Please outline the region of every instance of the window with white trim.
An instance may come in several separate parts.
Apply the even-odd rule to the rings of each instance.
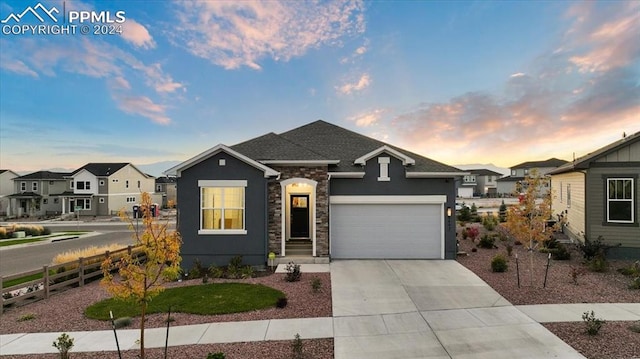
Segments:
[[[105,204],[105,198],[99,198],[99,203],[103,204],[104,202]]]
[[[162,191],[162,187],[161,185],[157,185],[156,188],[156,192],[160,192]]]
[[[607,199],[607,222],[614,223],[634,223],[634,178],[607,178],[607,185],[608,192]]]
[[[90,210],[91,208],[91,200],[88,198],[79,198],[75,200],[75,205],[77,209],[78,207],[82,210]]]
[[[137,188],[140,188],[141,186],[141,181],[138,180],[137,183]]]
[[[76,189],[81,190],[90,190],[91,188],[90,183],[92,182],[88,181],[77,181],[76,185]]]
[[[32,182],[32,190],[33,192],[37,192],[38,190],[38,182]]]
[[[378,158],[379,168],[380,172],[379,173],[379,177],[376,179],[379,181],[390,181],[389,172],[390,157],[380,157]]]
[[[105,181],[104,180],[100,180],[99,182],[99,186],[104,186],[105,185]]]
[[[125,182],[125,188],[129,188],[129,182],[127,179]]]
[[[27,187],[26,182],[21,182],[20,185],[20,191],[25,192]]]
[[[132,203],[136,202],[136,197],[127,197],[126,200],[127,203]]]
[[[234,232],[245,233],[245,195],[246,181],[200,181],[200,230],[205,234],[225,233]]]

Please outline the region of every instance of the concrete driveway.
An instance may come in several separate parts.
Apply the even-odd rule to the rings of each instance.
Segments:
[[[335,359],[376,358],[492,358],[585,358],[576,351],[529,317],[514,307],[478,277],[455,261],[427,260],[353,260],[349,261],[333,261],[331,265]]]

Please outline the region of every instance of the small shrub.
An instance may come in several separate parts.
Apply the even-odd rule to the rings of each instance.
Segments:
[[[202,265],[201,261],[197,258],[196,258],[193,266],[189,271],[189,278],[193,279],[198,278],[204,277],[207,273],[208,272],[207,268]]]
[[[292,358],[295,359],[303,359],[304,357],[304,345],[302,340],[299,334],[297,333],[294,338],[293,342],[292,343]]]
[[[636,277],[632,279],[631,283],[628,287],[629,289],[636,290],[640,289],[640,277]]]
[[[596,256],[592,258],[587,262],[587,263],[589,270],[593,271],[594,272],[606,272],[608,267],[608,264],[605,257],[603,256]]]
[[[288,303],[288,299],[285,297],[280,297],[276,302],[276,307],[281,309],[286,307]]]
[[[316,277],[314,277],[311,283],[312,291],[315,293],[321,292],[320,291],[322,287],[322,282],[320,278]]]
[[[211,277],[214,278],[222,278],[224,274],[224,272],[222,268],[212,265],[209,268],[209,272]]]
[[[505,256],[501,254],[497,254],[499,255],[494,256],[492,260],[491,261],[491,267],[493,272],[503,272],[507,271],[508,267],[507,260]]]
[[[116,329],[117,329],[130,326],[132,322],[132,318],[130,317],[121,317],[116,319],[115,319],[113,323]]]
[[[62,333],[57,339],[57,341],[54,341],[52,345],[60,352],[60,359],[69,359],[69,352],[74,345],[74,338],[69,337],[66,333]]]
[[[578,281],[579,276],[586,274],[584,268],[573,267],[572,265],[571,269],[570,274],[573,284],[577,285],[579,284]]]
[[[32,320],[36,318],[35,314],[31,313],[28,313],[21,316],[21,317],[17,319],[18,322],[22,322]]]
[[[590,335],[597,335],[605,322],[606,321],[595,317],[594,311],[588,312],[588,311],[583,313],[582,318],[585,323],[586,327],[586,332]]]
[[[244,266],[241,270],[241,278],[246,279],[251,278],[254,276],[255,272],[254,268],[252,266],[248,265],[246,266]]]
[[[239,278],[241,275],[242,263],[242,256],[235,256],[231,258],[229,263],[227,267],[227,278],[234,279]]]
[[[205,273],[202,277],[202,282],[203,284],[207,284],[209,281],[209,277],[207,273]]]
[[[604,243],[605,240],[603,236],[599,236],[596,240],[592,241],[588,239],[585,234],[584,243],[578,243],[577,245],[579,249],[583,254],[584,259],[590,260],[596,257],[605,257],[609,249],[615,247],[620,246],[620,244],[614,245],[609,245]]]
[[[560,243],[558,243],[556,248],[550,250],[551,256],[552,259],[557,260],[569,260],[571,259],[571,255],[569,251],[567,250],[566,246]]]
[[[222,352],[217,352],[215,353],[208,353],[207,358],[205,359],[225,359],[225,354]]]
[[[499,208],[499,214],[498,214],[500,223],[501,222],[506,222],[507,218],[507,207],[503,199],[502,202]]]
[[[506,244],[505,248],[507,252],[507,254],[510,258],[512,255],[513,249],[513,245],[509,244]]]
[[[462,239],[465,240],[469,237],[468,236],[467,228],[464,228],[462,231]]]
[[[640,321],[637,321],[628,327],[629,330],[636,333],[640,333]]]
[[[166,320],[165,318],[165,323],[170,323],[175,322],[175,318],[173,316],[169,316]]]
[[[475,203],[472,203],[470,210],[471,219],[469,219],[473,222],[479,222],[480,220],[479,215],[478,217],[477,206],[476,207]]]
[[[634,277],[640,277],[640,261],[636,261],[628,267],[625,267],[618,269],[618,272],[624,275]]]
[[[483,216],[482,222],[483,226],[489,231],[493,231],[496,227],[498,223],[498,218],[493,215],[488,215],[484,217]]]
[[[293,262],[290,262],[285,266],[286,274],[285,278],[287,282],[292,282],[299,281],[301,276],[300,267],[300,265]]]
[[[462,209],[459,212],[458,216],[458,220],[462,222],[467,222],[471,220],[471,213],[470,208],[463,203],[462,205]]]
[[[473,241],[474,241],[478,238],[480,231],[479,233],[479,228],[476,226],[472,226],[467,229],[467,231],[468,237]]]
[[[493,236],[490,236],[486,234],[482,236],[478,244],[479,247],[487,249],[491,249],[494,247],[495,239]]]

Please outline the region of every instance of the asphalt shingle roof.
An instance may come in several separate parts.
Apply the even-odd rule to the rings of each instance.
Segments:
[[[466,171],[476,175],[485,176],[504,176],[502,175],[504,174],[493,171],[492,171],[488,169],[471,169]]]
[[[74,171],[72,175],[77,173],[84,169],[96,176],[107,177],[113,174],[130,163],[89,163]]]
[[[464,172],[459,169],[436,161],[346,129],[323,121],[319,120],[280,134],[270,133],[244,142],[231,147],[233,149],[255,160],[340,160],[339,165],[330,165],[330,171],[353,172],[362,172],[362,167],[354,164],[355,159],[386,145],[414,159],[416,164],[406,168],[408,172]]]
[[[65,172],[39,171],[35,172],[14,178],[14,180],[63,180],[67,177],[71,175],[71,173]]]
[[[534,161],[524,162],[520,164],[511,167],[512,169],[519,168],[524,168],[528,169],[533,168],[549,168],[558,167],[563,165],[567,163],[568,161],[555,158],[551,158],[543,161]]]

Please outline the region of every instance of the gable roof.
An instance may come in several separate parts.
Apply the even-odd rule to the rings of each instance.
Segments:
[[[96,176],[103,177],[107,177],[115,173],[124,167],[131,163],[89,163],[74,171],[71,175],[75,175],[82,170],[86,170]]]
[[[14,171],[7,169],[0,169],[0,174],[3,174],[8,172],[12,173],[16,176],[19,176],[19,174]]]
[[[569,162],[549,172],[549,174],[556,174],[568,172],[578,169],[584,169],[588,168],[590,163],[608,154],[609,153],[617,150],[624,146],[640,141],[640,131],[628,136],[603,147],[593,152],[578,158],[571,162]]]
[[[171,183],[176,183],[177,181],[175,177],[171,176],[161,176],[163,177],[159,177],[155,178],[155,182],[156,184]]]
[[[218,145],[199,154],[163,172],[166,174],[176,175],[177,177],[181,177],[181,172],[221,152],[226,153],[264,172],[265,178],[273,176],[278,176],[280,173],[242,154],[222,144],[218,144]]]
[[[528,168],[526,169],[535,168],[549,168],[558,167],[563,165],[567,163],[568,161],[563,160],[555,158],[551,158],[546,160],[540,161],[534,161],[524,162],[520,164],[511,167],[511,169],[522,168]]]
[[[232,147],[242,153],[250,157],[259,155],[257,159],[267,164],[271,160],[323,160],[330,164],[330,172],[362,172],[362,166],[355,164],[356,160],[385,146],[390,150],[414,160],[415,164],[407,167],[407,172],[422,173],[436,173],[461,175],[465,173],[461,170],[372,138],[360,134],[321,120],[319,120],[280,134],[270,134],[247,141]],[[270,146],[278,149],[273,151]],[[251,152],[244,153],[243,149]]]
[[[480,169],[472,169],[466,170],[472,174],[476,175],[485,176],[499,176],[499,177],[503,176],[503,174],[487,169],[482,168]]]
[[[67,177],[71,175],[71,173],[65,172],[38,171],[32,173],[21,176],[14,178],[14,180],[63,180]]]

